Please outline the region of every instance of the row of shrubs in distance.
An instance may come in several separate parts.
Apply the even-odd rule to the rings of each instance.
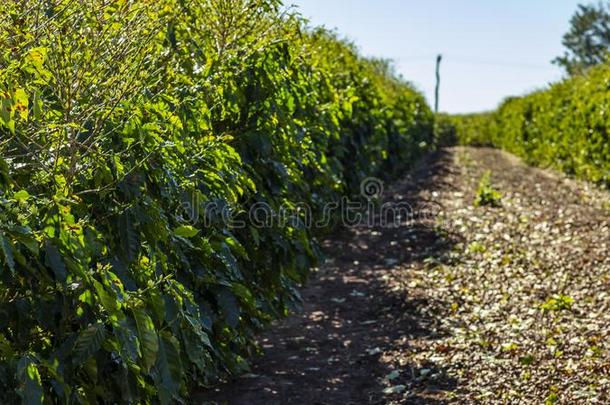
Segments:
[[[246,358],[256,352],[252,336],[262,327],[299,305],[297,288],[320,258],[314,230],[297,221],[260,228],[242,214],[262,202],[276,210],[307,202],[319,216],[325,204],[358,193],[362,178],[395,174],[431,146],[432,116],[422,96],[393,74],[388,63],[360,58],[354,47],[326,31],[304,29],[304,23],[275,0],[205,0],[194,2],[171,0],[52,1],[28,0],[0,5],[0,73],[0,403],[85,403],[172,402],[227,375],[247,370]],[[235,228],[228,224],[220,211],[228,206],[246,226]]]
[[[511,152],[521,157],[530,164],[553,168],[586,180],[610,187],[610,66],[603,65],[591,69],[584,75],[573,77],[552,85],[548,88],[523,97],[508,98],[496,111],[486,113],[452,116],[441,116],[438,121],[438,131],[444,139],[454,139],[462,144],[495,146]]]

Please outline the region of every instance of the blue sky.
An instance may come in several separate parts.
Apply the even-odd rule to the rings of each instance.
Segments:
[[[569,29],[569,20],[580,2],[575,0],[349,0],[286,0],[298,7],[302,15],[310,19],[311,25],[322,25],[333,28],[356,43],[363,54],[389,58],[395,61],[399,72],[423,91],[431,104],[433,103],[435,55],[442,53],[440,110],[452,113],[474,112],[493,109],[507,96],[524,94],[562,78],[562,70],[549,62],[563,52],[561,37]]]

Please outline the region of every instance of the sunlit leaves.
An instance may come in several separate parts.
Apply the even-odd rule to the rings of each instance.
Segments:
[[[15,90],[13,97],[14,97],[14,107],[19,117],[24,120],[27,120],[29,111],[29,100],[27,95],[24,89],[19,88]]]
[[[38,405],[43,403],[44,397],[40,374],[37,366],[32,358],[28,354],[19,360],[17,374],[20,385],[19,393],[24,405]]]
[[[608,95],[608,77],[610,66],[603,64],[588,70],[584,73],[554,84],[545,89],[523,97],[511,97],[504,101],[495,112],[457,116],[444,120],[444,131],[447,136],[453,133],[461,144],[493,146],[502,148],[523,158],[527,163],[545,167],[551,167],[567,173],[606,186],[610,185],[610,142],[608,142],[608,112],[610,108],[610,99]]]
[[[25,190],[21,190],[13,194],[13,199],[14,199],[19,202],[24,202],[28,200],[30,196],[28,192]]]
[[[540,305],[540,309],[544,311],[555,311],[570,310],[574,302],[574,298],[564,295],[555,295],[557,296],[550,297],[544,302]]]
[[[63,2],[57,8],[39,0],[28,0],[23,4],[7,1],[0,4],[0,42],[7,42],[0,54],[0,275],[4,299],[0,299],[0,312],[9,314],[0,347],[12,377],[18,360],[31,351],[38,355],[28,368],[34,397],[39,387],[52,402],[86,401],[171,403],[180,400],[194,383],[212,383],[223,372],[240,373],[254,344],[253,335],[274,318],[294,308],[299,298],[295,286],[305,281],[309,268],[317,263],[316,229],[308,229],[301,223],[269,228],[254,227],[245,214],[256,202],[276,209],[309,203],[317,214],[325,204],[358,191],[357,184],[366,175],[394,173],[411,162],[422,149],[415,147],[430,136],[431,115],[419,94],[373,62],[361,58],[354,49],[324,30],[308,32],[297,16],[281,13],[278,0],[209,0],[194,2],[132,0]],[[0,378],[0,401],[15,402],[13,380]],[[235,228],[225,216],[231,211],[244,226]]]
[[[486,171],[480,180],[475,199],[474,204],[476,206],[487,206],[498,207],[501,205],[501,201],[502,195],[499,191],[495,189],[491,183],[491,171]]]
[[[155,363],[159,349],[159,342],[155,327],[150,317],[146,314],[142,308],[134,308],[133,313],[138,333],[142,358],[142,365],[145,370],[149,370]]]
[[[174,235],[187,238],[191,238],[195,236],[199,233],[199,230],[189,225],[184,225],[174,229]]]

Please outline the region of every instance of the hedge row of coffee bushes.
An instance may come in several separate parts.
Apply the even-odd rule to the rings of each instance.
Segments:
[[[462,145],[483,146],[493,146],[490,139],[492,134],[494,121],[491,113],[479,113],[452,115],[441,113],[436,115],[435,124],[435,132],[437,140],[436,142],[442,145],[451,146],[458,144]]]
[[[359,182],[367,176],[386,176],[400,171],[431,146],[433,117],[422,96],[394,74],[386,62],[361,58],[353,46],[324,30],[311,30],[277,0],[50,0],[5,1],[0,5],[0,332],[0,402],[49,403],[171,403],[187,396],[190,390],[247,369],[246,358],[256,352],[252,336],[264,326],[299,305],[298,287],[321,256],[314,239],[319,230],[308,227],[297,215],[287,223],[260,224],[246,214],[255,206],[272,213],[308,204],[315,218],[323,214],[325,204],[360,193]]]
[[[455,137],[462,144],[495,146],[509,151],[521,157],[530,164],[553,168],[602,185],[610,186],[610,66],[604,65],[591,69],[581,76],[573,77],[526,96],[507,99],[495,112],[450,117],[445,119],[444,137]]]

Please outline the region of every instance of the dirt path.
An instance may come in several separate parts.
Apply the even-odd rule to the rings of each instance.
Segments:
[[[323,244],[329,260],[303,291],[304,313],[280,322],[260,339],[265,355],[256,361],[251,373],[199,398],[228,404],[269,404],[496,403],[609,403],[610,391],[610,194],[552,173],[525,166],[510,155],[491,149],[453,148],[427,157],[407,176],[384,193],[392,202],[408,202],[415,210],[417,220],[399,227],[351,227]],[[492,171],[492,184],[503,194],[500,207],[473,207],[478,182],[486,169]]]

